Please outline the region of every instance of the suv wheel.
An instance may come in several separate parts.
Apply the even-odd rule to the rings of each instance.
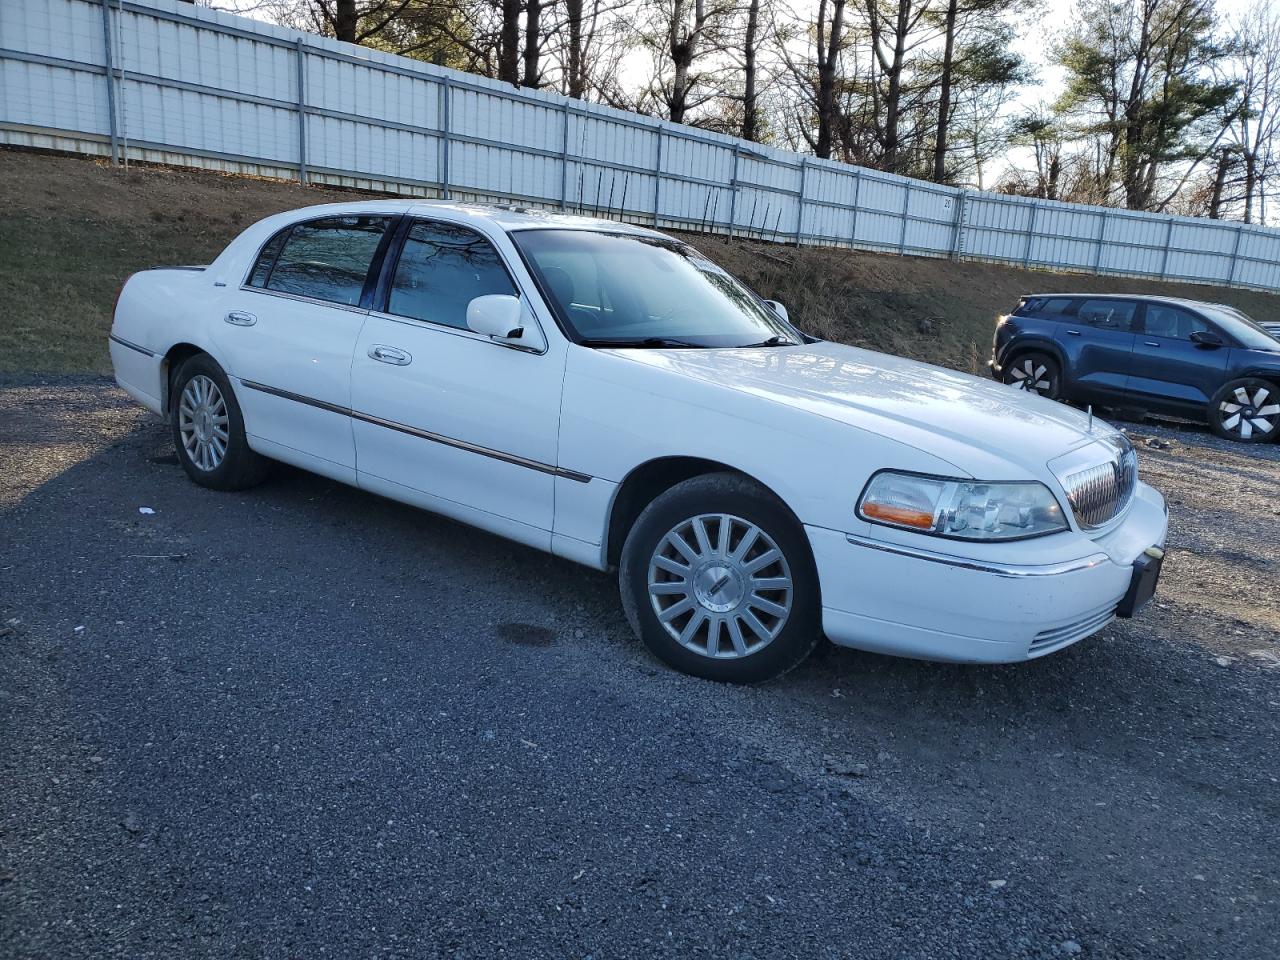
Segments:
[[[633,629],[655,655],[680,671],[707,679],[750,684],[776,677],[802,662],[821,638],[817,574],[804,530],[776,496],[738,474],[718,473],[691,478],[662,493],[640,514],[625,541],[618,573],[624,610]]]
[[[1254,443],[1273,441],[1280,435],[1280,389],[1269,381],[1250,377],[1232,381],[1224,385],[1210,401],[1208,415],[1210,426],[1218,436],[1239,442]]]
[[[1052,357],[1043,353],[1028,353],[1019,356],[1009,363],[1004,371],[1003,382],[1023,391],[1036,394],[1051,399],[1058,399],[1060,390],[1060,370],[1057,361]]]

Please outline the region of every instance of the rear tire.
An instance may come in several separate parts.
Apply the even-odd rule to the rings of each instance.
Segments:
[[[816,569],[804,530],[787,508],[767,490],[747,478],[731,473],[714,473],[688,479],[661,494],[640,514],[624,542],[619,571],[620,596],[630,624],[652,653],[677,670],[706,679],[734,683],[754,683],[774,678],[801,664],[821,638],[820,601]]]
[[[174,374],[170,396],[170,419],[178,459],[190,479],[207,488],[226,491],[242,490],[260,483],[270,470],[270,461],[253,451],[248,445],[241,411],[227,376],[208,354],[197,354],[187,359]]]
[[[1214,433],[1225,439],[1245,443],[1260,443],[1273,441],[1280,437],[1280,389],[1272,382],[1258,378],[1249,377],[1230,381],[1218,390],[1210,402],[1207,413],[1209,423]]]
[[[1058,362],[1049,354],[1038,352],[1031,352],[1018,355],[1006,364],[1003,374],[1003,382],[1025,392],[1036,394],[1051,399],[1058,399],[1061,392],[1061,372]]]

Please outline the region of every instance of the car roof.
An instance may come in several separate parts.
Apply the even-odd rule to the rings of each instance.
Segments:
[[[1056,292],[1050,293],[1033,293],[1024,295],[1021,299],[1042,298],[1064,298],[1111,299],[1138,300],[1199,308],[1210,307],[1222,308],[1224,305],[1208,301],[1202,301],[1185,298],[1133,293]]]
[[[336,216],[365,213],[387,212],[423,216],[445,213],[451,221],[466,224],[487,223],[509,232],[533,229],[567,229],[604,231],[670,239],[660,232],[640,226],[602,218],[584,216],[517,205],[468,203],[446,200],[403,199],[374,199],[313,205],[293,210],[281,216],[285,221],[320,216]]]

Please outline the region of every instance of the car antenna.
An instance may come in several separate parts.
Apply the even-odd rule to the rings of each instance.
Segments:
[[[1087,411],[1089,419],[1088,422],[1088,430],[1091,434],[1093,427],[1093,407],[1091,403],[1087,407]]]

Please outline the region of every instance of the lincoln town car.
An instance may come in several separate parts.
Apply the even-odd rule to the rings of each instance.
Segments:
[[[643,227],[523,209],[397,199],[314,206],[270,217],[248,228],[208,266],[156,268],[132,275],[118,297],[109,344],[117,381],[135,400],[168,419],[181,465],[194,483],[220,491],[250,488],[278,460],[616,575],[626,618],[652,653],[679,670],[718,681],[755,682],[776,676],[801,662],[824,635],[837,644],[893,655],[964,663],[1025,661],[1057,651],[1139,611],[1156,590],[1168,520],[1162,496],[1139,480],[1135,450],[1124,434],[1078,409],[992,380],[807,336],[778,302],[765,300],[685,242]]]

